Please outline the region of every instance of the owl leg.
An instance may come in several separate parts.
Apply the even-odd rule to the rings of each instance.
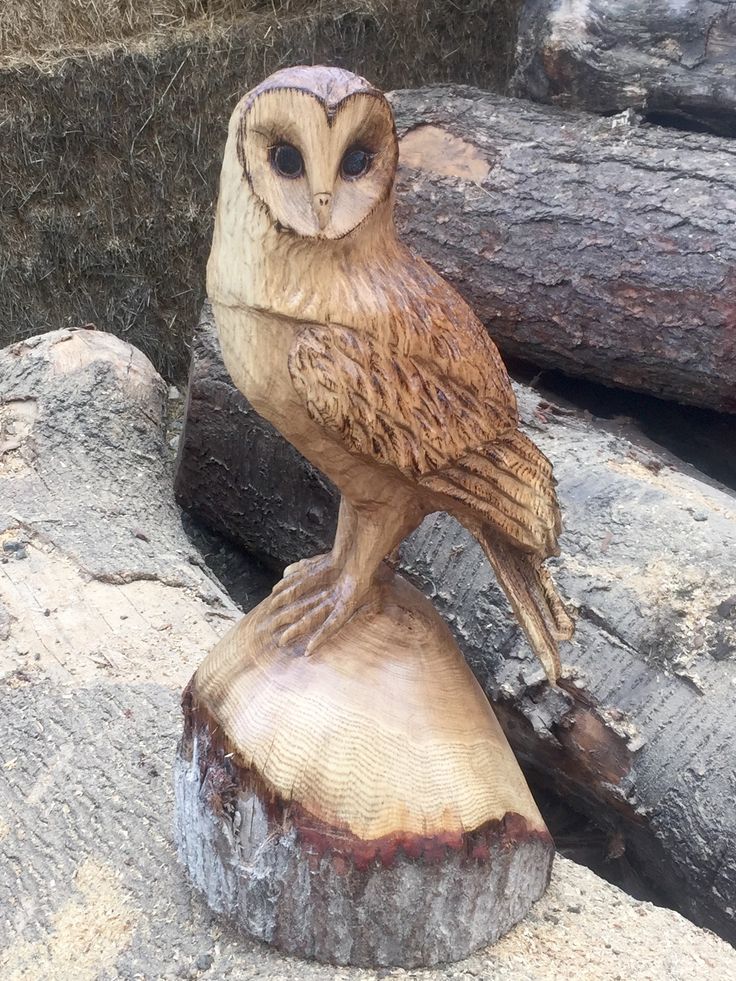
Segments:
[[[270,608],[273,628],[279,626],[279,618],[285,623],[289,620],[288,612],[295,602],[305,598],[305,593],[317,591],[324,585],[335,578],[338,570],[344,563],[356,531],[356,512],[343,496],[340,503],[337,528],[333,549],[329,552],[295,562],[285,568],[282,579],[273,587]],[[283,611],[285,616],[277,618],[278,611]]]
[[[342,498],[335,548],[326,556],[319,557],[321,561],[303,565],[292,574],[293,580],[275,597],[277,608],[272,607],[269,625],[280,646],[288,646],[300,641],[306,641],[305,655],[311,654],[338,631],[369,598],[376,573],[382,561],[420,520],[421,514],[408,519],[404,508],[383,508],[355,506]]]

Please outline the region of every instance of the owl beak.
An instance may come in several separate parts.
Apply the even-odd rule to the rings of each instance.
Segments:
[[[330,193],[321,192],[313,195],[313,210],[317,220],[320,230],[324,230],[329,222],[331,211],[331,199],[332,197]]]

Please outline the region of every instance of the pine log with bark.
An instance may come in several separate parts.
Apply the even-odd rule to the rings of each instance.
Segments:
[[[557,689],[546,685],[481,554],[468,534],[446,516],[430,516],[403,548],[400,568],[429,595],[447,621],[503,724],[509,740],[526,765],[609,831],[612,854],[626,849],[633,862],[674,906],[729,938],[735,937],[730,911],[736,900],[736,827],[730,789],[736,740],[731,711],[736,673],[736,501],[733,494],[707,480],[621,424],[600,422],[548,401],[522,386],[516,388],[526,428],[555,465],[565,526],[555,578],[578,612],[576,638],[561,649],[565,676]],[[186,422],[180,446],[176,484],[179,501],[218,529],[276,566],[328,548],[333,538],[337,494],[256,414],[228,381],[206,310],[194,343]]]
[[[736,410],[736,144],[731,140],[630,123],[626,118],[604,119],[509,99],[472,89],[448,87],[394,93],[393,101],[401,142],[402,171],[398,204],[399,223],[403,238],[463,293],[503,351],[543,366],[668,398],[732,412]]]
[[[517,64],[510,88],[515,95],[571,108],[611,115],[631,107],[653,121],[730,137],[736,136],[736,9],[726,0],[660,0],[655,4],[638,0],[598,0],[572,4],[567,0],[527,0],[522,9],[517,47]]]

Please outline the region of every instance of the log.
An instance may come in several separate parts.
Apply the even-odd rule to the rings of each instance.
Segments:
[[[709,131],[723,136],[736,137],[736,13],[731,4],[720,0],[689,0],[685,3],[666,0],[653,4],[632,0],[603,0],[574,4],[560,0],[527,0],[522,9],[517,47],[517,63],[510,87],[513,94],[552,104],[610,115],[630,108],[643,113],[646,119],[696,131]]]
[[[736,236],[736,146],[733,141],[573,113],[454,86],[394,93],[393,103],[401,140],[402,178],[399,183],[398,217],[402,236],[467,298],[504,352],[542,366],[679,401],[736,412]]]
[[[238,611],[182,530],[180,514],[170,492],[170,454],[165,439],[166,385],[145,356],[128,344],[102,332],[61,330],[20,342],[0,352],[0,562],[0,623],[9,669],[28,670],[30,649],[39,651],[39,663],[30,665],[60,679],[81,681],[107,670],[118,676],[125,673],[132,654],[147,632],[160,643],[145,642],[152,660],[165,677],[187,681],[192,653],[209,647],[220,636],[222,624],[235,620]]]
[[[161,406],[166,389],[147,361],[127,345],[101,333],[63,331],[0,352],[0,528],[0,584],[0,716],[4,722],[0,751],[0,975],[5,978],[28,977],[94,979],[103,975],[124,978],[232,977],[233,971],[252,975],[298,977],[304,967],[220,927],[193,895],[171,846],[174,747],[181,731],[180,692],[205,650],[217,642],[237,614],[184,536],[171,492],[169,455]],[[653,981],[719,980],[736,974],[736,953],[726,944],[671,912],[634,899],[572,862],[557,855],[550,887],[521,928],[464,962],[458,970],[469,975],[595,976],[605,981],[623,973],[633,977],[644,962]],[[345,971],[324,968],[313,977],[337,981]],[[444,981],[446,968],[426,971],[427,981]]]
[[[365,607],[311,658],[278,646],[269,625],[269,602],[262,603],[228,633],[199,667],[184,696],[185,729],[176,765],[176,840],[184,865],[212,908],[231,917],[250,936],[267,941],[287,953],[331,963],[379,967],[426,966],[462,958],[506,933],[546,891],[555,848],[489,704],[430,602],[401,578],[385,569],[377,609]]]
[[[609,832],[612,853],[625,852],[662,899],[732,940],[735,935],[730,911],[736,899],[736,820],[730,801],[729,782],[736,741],[731,709],[736,668],[736,501],[733,493],[707,480],[621,423],[598,421],[516,386],[526,428],[555,465],[566,528],[554,577],[577,612],[576,638],[561,650],[565,676],[557,689],[546,686],[476,545],[458,525],[441,515],[429,518],[402,549],[401,570],[428,594],[451,625],[461,649],[493,704],[512,746],[536,778],[554,787]],[[313,468],[281,447],[277,436],[226,382],[219,362],[213,325],[205,312],[194,342],[188,406],[197,408],[186,416],[176,479],[177,493],[189,508],[275,565],[326,549],[333,533],[336,499],[322,484],[316,497]],[[280,485],[272,502],[252,494],[259,472],[272,473],[273,460],[280,461]],[[295,542],[291,530],[295,525],[308,530]],[[222,421],[222,406],[230,406],[227,427]],[[243,430],[222,432],[242,419]]]

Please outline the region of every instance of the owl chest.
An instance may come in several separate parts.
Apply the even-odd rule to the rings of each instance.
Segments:
[[[259,414],[270,421],[283,432],[288,428],[288,421],[303,415],[305,411],[303,403],[295,391],[288,367],[289,352],[299,326],[287,319],[249,309],[224,306],[213,304],[224,363],[235,384]]]

